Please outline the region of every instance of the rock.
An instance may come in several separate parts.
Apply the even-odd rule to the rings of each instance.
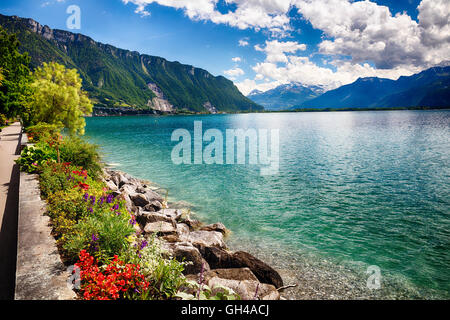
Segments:
[[[118,187],[117,186],[113,181],[109,180],[110,181],[106,180],[104,181],[108,189],[112,191],[118,191]]]
[[[156,200],[152,201],[144,207],[145,210],[150,212],[154,211],[153,212],[159,211],[164,208],[163,207],[161,203],[159,201]]]
[[[147,197],[144,194],[138,193],[134,194],[132,194],[131,193],[130,198],[135,206],[142,207],[142,208],[150,204],[150,202]]]
[[[125,205],[126,209],[130,212],[136,213],[138,212],[137,208],[133,203],[130,198],[128,194],[124,193],[121,193],[120,195],[121,199],[125,201]]]
[[[231,267],[236,268],[248,267],[262,283],[271,284],[277,288],[283,287],[283,281],[280,275],[271,267],[265,263],[246,252],[240,251],[233,253],[232,258]]]
[[[121,173],[119,173],[117,174],[118,178],[118,182],[117,184],[120,189],[123,185],[130,184],[130,182],[127,177],[123,174]]]
[[[189,235],[189,226],[187,224],[183,223],[177,223],[177,233],[179,237],[185,237]]]
[[[162,203],[164,202],[164,198],[159,194],[156,192],[149,189],[150,190],[147,190],[145,194],[150,201],[152,201],[156,200]]]
[[[214,231],[192,231],[188,235],[184,235],[179,238],[183,241],[192,243],[195,247],[209,247],[226,248],[226,247],[222,233]]]
[[[215,231],[220,232],[224,235],[226,235],[230,232],[229,231],[222,223],[214,223],[216,224],[212,224],[201,227],[200,230],[205,231]]]
[[[177,230],[173,223],[161,221],[157,222],[147,223],[144,228],[144,232],[147,234],[151,234],[155,233],[158,235],[166,236],[167,235],[176,235]]]
[[[231,289],[239,295],[242,300],[280,300],[280,294],[273,285],[266,284],[253,280],[241,280],[223,279],[218,277],[214,277],[209,280],[207,284],[212,290],[213,295],[222,290],[214,287],[223,286]]]
[[[129,196],[134,195],[136,194],[136,190],[134,186],[132,185],[123,185],[120,189],[120,191],[121,193]]]
[[[211,270],[204,273],[204,280],[207,284],[211,278],[217,277],[223,279],[243,281],[244,280],[258,281],[258,280],[254,274],[253,274],[249,268],[233,268],[229,269],[211,269]]]
[[[198,248],[200,252],[204,258],[208,263],[212,269],[232,268],[233,264],[233,258],[232,253],[220,248],[212,247],[206,247],[202,246]]]
[[[194,231],[197,230],[201,228],[202,224],[200,221],[194,219],[188,218],[184,219],[182,219],[182,222],[186,224],[191,228],[189,229]]]
[[[161,212],[167,216],[169,216],[175,221],[179,221],[182,215],[182,211],[179,209],[172,209],[164,208],[166,209],[161,209]]]
[[[174,246],[173,251],[173,257],[181,262],[185,261],[186,262],[192,262],[185,265],[185,270],[184,268],[183,274],[187,275],[188,274],[197,274],[201,272],[203,266],[204,271],[210,270],[208,263],[203,259],[200,253],[197,248],[195,248],[192,244],[188,243],[179,243]]]
[[[140,211],[138,215],[137,214],[137,219],[138,223],[144,226],[148,224],[149,223],[160,222],[164,222],[171,223],[176,229],[176,225],[174,221],[171,217],[165,215],[160,212],[152,212]]]

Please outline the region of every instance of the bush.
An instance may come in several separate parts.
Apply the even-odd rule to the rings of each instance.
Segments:
[[[25,131],[26,131],[28,136],[28,140],[35,143],[42,142],[49,142],[50,140],[54,140],[59,138],[62,128],[58,125],[43,123],[39,123],[36,125],[28,127]]]
[[[100,262],[109,263],[114,255],[120,255],[129,249],[130,243],[129,237],[135,233],[134,227],[135,221],[134,217],[126,209],[124,203],[113,200],[112,195],[98,197],[85,193],[83,197],[84,205],[86,212],[86,216],[75,225],[73,234],[68,236],[63,247],[66,251],[69,259],[75,259],[79,252],[84,249],[97,258]]]
[[[57,158],[57,154],[56,151],[46,144],[39,144],[35,146],[28,146],[24,148],[19,159],[16,160],[16,163],[20,165],[20,170],[29,173],[35,173],[39,172],[46,163],[51,162],[56,162]]]
[[[155,235],[147,240],[141,237],[137,239],[134,245],[128,253],[128,255],[123,257],[123,260],[133,263],[139,263],[141,266],[141,271],[149,282],[150,286],[149,294],[148,295],[150,299],[173,299],[180,288],[186,284],[186,279],[182,272],[183,272],[185,263],[180,262],[172,258],[168,258],[166,253],[161,248],[155,237]]]
[[[60,156],[62,161],[69,162],[73,165],[83,167],[93,179],[98,178],[100,174],[102,169],[101,162],[101,158],[99,152],[99,147],[85,141],[81,138],[77,136],[70,136],[66,137],[60,147]]]
[[[7,124],[7,117],[3,114],[0,113],[0,127],[6,126]]]

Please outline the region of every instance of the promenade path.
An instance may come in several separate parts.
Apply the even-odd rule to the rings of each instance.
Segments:
[[[0,135],[0,231],[0,300],[14,300],[15,278],[17,247],[18,200],[19,196],[19,180],[20,174],[19,169],[14,160],[18,158],[20,153],[21,129],[21,125],[17,122],[3,129]]]

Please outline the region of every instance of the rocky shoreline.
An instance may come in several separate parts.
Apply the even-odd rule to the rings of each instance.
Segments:
[[[267,264],[248,253],[243,251],[230,251],[225,242],[226,237],[229,231],[222,223],[218,223],[206,225],[199,221],[190,217],[190,211],[169,208],[165,198],[151,187],[149,182],[141,180],[121,171],[106,169],[103,176],[103,180],[115,196],[124,200],[129,211],[135,214],[137,223],[135,227],[137,232],[147,236],[157,235],[163,249],[171,256],[180,261],[189,262],[185,267],[184,273],[189,280],[198,280],[201,275],[205,284],[212,288],[219,285],[233,289],[243,300],[278,300],[283,299],[279,292],[283,287],[283,281],[279,273]]]

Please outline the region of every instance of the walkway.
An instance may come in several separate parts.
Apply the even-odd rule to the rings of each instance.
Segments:
[[[21,127],[20,123],[15,123],[10,126],[3,129],[1,133],[0,146],[0,300],[10,300],[14,299],[15,278],[17,245],[18,200],[19,182],[19,169],[14,161],[20,153]]]

